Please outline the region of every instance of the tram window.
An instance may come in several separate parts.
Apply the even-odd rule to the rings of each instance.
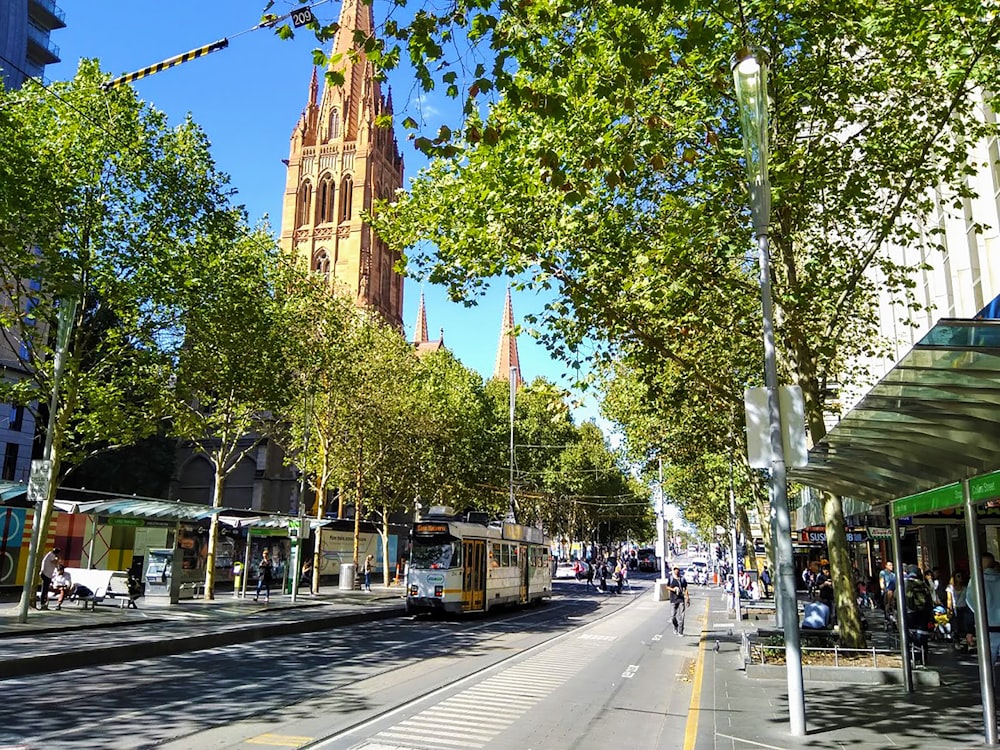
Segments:
[[[449,542],[435,544],[419,543],[413,544],[410,566],[416,569],[431,569],[457,567],[461,565],[460,550],[456,544]]]
[[[519,547],[512,545],[510,549],[511,553],[511,558],[510,562],[511,566],[517,567],[518,565]]]
[[[498,567],[503,564],[502,559],[502,545],[498,543],[494,543],[492,546],[492,558],[491,563],[493,567]]]

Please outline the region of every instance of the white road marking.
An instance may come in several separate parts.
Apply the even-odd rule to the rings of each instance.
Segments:
[[[625,672],[622,675],[623,678],[630,679],[636,674],[639,668],[639,665],[629,665]]]

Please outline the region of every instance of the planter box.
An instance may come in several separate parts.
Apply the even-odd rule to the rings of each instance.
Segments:
[[[803,681],[877,685],[884,684],[903,684],[903,669],[897,668],[840,666],[842,667],[802,665]],[[784,680],[788,677],[785,665],[781,664],[772,665],[748,664],[745,669],[748,678],[755,679]],[[926,669],[914,669],[912,673],[914,686],[933,687],[940,686],[940,676],[937,671]]]

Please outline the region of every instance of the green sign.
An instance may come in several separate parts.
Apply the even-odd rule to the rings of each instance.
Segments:
[[[300,538],[301,522],[299,519],[289,519],[288,524],[288,537],[293,540],[297,540]]]
[[[145,527],[145,519],[118,517],[109,517],[107,520],[107,525],[112,526]]]
[[[961,483],[954,483],[896,500],[891,504],[893,517],[898,518],[914,515],[918,515],[960,507],[964,504]],[[972,502],[977,503],[1000,497],[1000,470],[968,480]]]
[[[263,537],[271,537],[278,536],[282,537],[286,536],[286,530],[283,528],[272,528],[250,527],[248,531],[250,536]]]

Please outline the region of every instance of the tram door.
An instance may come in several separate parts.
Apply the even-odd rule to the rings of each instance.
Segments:
[[[530,570],[529,549],[525,546],[520,544],[518,553],[520,586],[519,597],[519,602],[524,605],[528,600],[528,594]]]
[[[464,611],[480,611],[485,609],[486,569],[486,546],[484,540],[472,539],[463,541],[463,587],[462,602]]]

